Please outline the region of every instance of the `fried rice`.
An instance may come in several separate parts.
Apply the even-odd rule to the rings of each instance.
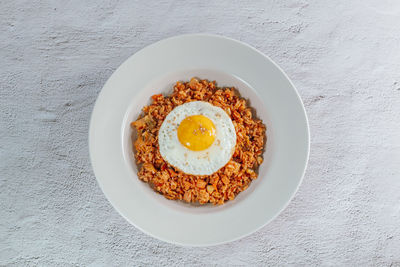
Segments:
[[[261,120],[254,117],[251,109],[247,104],[246,100],[237,95],[235,88],[218,88],[215,81],[201,80],[193,78],[188,82],[176,82],[172,95],[166,96],[161,94],[153,95],[151,104],[142,108],[143,114],[130,125],[137,130],[137,138],[134,143],[135,158],[139,168],[138,178],[147,183],[155,190],[168,199],[175,200],[182,200],[187,202],[204,204],[209,203],[222,205],[225,201],[232,200],[241,192],[247,189],[252,180],[256,179],[258,167],[263,161],[262,155],[266,138],[266,127]],[[226,165],[211,175],[201,176],[187,174],[172,166],[161,157],[158,144],[158,132],[166,116],[177,106],[192,101],[205,101],[223,109],[230,117],[235,127],[237,139],[235,150],[231,159]]]

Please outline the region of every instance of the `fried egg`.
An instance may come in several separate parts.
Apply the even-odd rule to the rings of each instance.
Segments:
[[[236,143],[236,134],[234,126],[228,114],[222,109],[204,101],[195,101],[183,104],[176,107],[167,115],[160,128],[158,135],[158,141],[160,153],[164,160],[171,165],[188,174],[197,175],[211,175],[227,164],[234,152]]]

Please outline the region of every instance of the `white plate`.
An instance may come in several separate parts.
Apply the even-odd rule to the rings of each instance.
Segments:
[[[169,242],[182,245],[199,246],[213,245],[235,240],[250,234],[265,225],[278,215],[287,205],[301,183],[307,163],[309,151],[309,132],[306,114],[301,100],[294,86],[280,68],[267,57],[255,49],[238,41],[214,35],[197,34],[178,36],[160,41],[141,50],[132,56],[117,69],[105,84],[96,102],[90,122],[89,139],[90,154],[93,168],[99,184],[108,199],[119,213],[131,223],[144,232],[156,238]],[[148,185],[137,178],[132,149],[130,122],[136,119],[142,107],[150,102],[151,95],[162,92],[169,93],[177,80],[188,80],[193,76],[217,81],[218,86],[235,86],[243,97],[247,98],[267,127],[267,148],[264,154],[265,160],[259,171],[259,178],[253,182],[247,190],[238,195],[236,199],[221,206],[195,206],[176,201],[168,200],[151,190]]]

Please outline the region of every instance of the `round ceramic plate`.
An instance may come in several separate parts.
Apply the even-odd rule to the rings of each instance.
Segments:
[[[294,86],[280,68],[267,57],[255,49],[238,41],[215,35],[196,34],[179,36],[162,40],[143,49],[132,56],[117,69],[105,84],[96,102],[91,118],[89,134],[89,145],[92,165],[99,184],[105,195],[119,213],[132,224],[144,232],[156,238],[179,245],[202,246],[219,244],[235,240],[250,234],[268,223],[286,207],[298,188],[304,175],[309,153],[309,132],[307,118],[303,104]],[[264,160],[259,170],[259,177],[251,183],[248,189],[241,193],[232,201],[220,206],[207,205],[199,206],[168,200],[154,191],[137,177],[137,170],[132,149],[132,140],[135,134],[130,127],[130,122],[137,118],[143,106],[150,103],[150,96],[159,93],[169,94],[176,80],[187,81],[192,77],[217,81],[218,86],[235,86],[243,98],[248,99],[256,114],[267,125],[267,141]]]

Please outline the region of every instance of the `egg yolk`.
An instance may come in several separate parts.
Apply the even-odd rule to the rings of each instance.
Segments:
[[[216,135],[216,131],[214,123],[210,119],[205,116],[201,115],[193,115],[185,118],[180,124],[177,130],[177,134],[178,138],[182,145],[189,149],[193,151],[200,151],[206,149],[211,146],[215,139]]]

